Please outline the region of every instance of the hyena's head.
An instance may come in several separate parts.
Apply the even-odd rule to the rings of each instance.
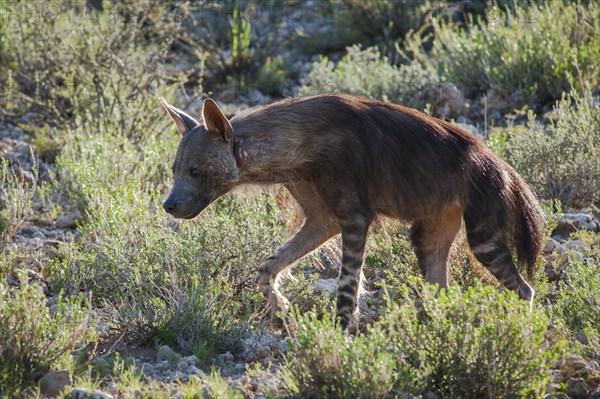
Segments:
[[[163,205],[165,211],[178,218],[190,219],[195,217],[213,201],[229,191],[234,185],[237,179],[238,173],[237,163],[233,151],[233,130],[230,123],[213,100],[208,99],[204,102],[203,111],[204,126],[199,123],[186,113],[168,104],[165,100],[160,100],[175,123],[181,139],[172,168],[174,175],[174,183],[171,193]]]

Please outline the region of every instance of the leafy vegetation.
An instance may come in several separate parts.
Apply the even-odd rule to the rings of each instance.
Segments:
[[[326,314],[321,321],[312,314],[304,316],[297,314],[298,336],[286,358],[285,378],[289,390],[301,396],[332,398],[359,397],[384,397],[424,393],[430,391],[449,397],[537,397],[543,393],[549,380],[548,367],[561,357],[565,344],[550,339],[545,335],[550,322],[542,310],[534,310],[511,294],[500,295],[491,287],[471,287],[462,293],[456,289],[438,293],[434,287],[420,287],[419,300],[416,306],[407,286],[402,286],[403,298],[399,305],[391,305],[387,314],[366,333],[355,338],[346,337]]]
[[[553,235],[563,208],[592,207],[586,214],[596,215],[600,199],[600,114],[599,110],[600,8],[596,2],[434,2],[405,2],[340,0],[335,25],[328,14],[333,3],[315,1],[324,8],[293,13],[295,5],[244,1],[167,3],[153,0],[116,6],[113,2],[56,2],[65,13],[42,17],[25,2],[13,2],[16,9],[0,9],[0,330],[0,397],[40,397],[38,379],[48,371],[68,370],[77,387],[112,390],[119,397],[235,398],[256,395],[311,397],[539,397],[568,390],[567,384],[556,377],[564,353],[600,361],[600,264],[598,230],[590,227],[571,234],[575,251],[560,240],[561,257],[540,259],[540,269],[550,266],[563,276],[559,281],[541,273],[533,283],[538,295],[532,309],[504,290],[470,259],[463,242],[457,242],[450,264],[454,289],[440,292],[422,282],[406,227],[385,220],[373,228],[364,267],[371,295],[361,305],[367,310],[360,334],[351,337],[334,326],[332,281],[340,260],[339,251],[319,251],[299,262],[295,279],[283,280],[283,288],[296,308],[289,326],[288,354],[272,349],[258,360],[246,360],[249,337],[265,336],[265,301],[255,285],[256,268],[301,224],[295,205],[278,191],[262,190],[220,198],[195,221],[177,222],[163,212],[160,205],[172,182],[170,167],[179,138],[156,98],[163,96],[199,118],[199,97],[210,95],[229,101],[224,93],[213,93],[230,84],[252,88],[273,99],[298,89],[302,95],[339,91],[377,98],[437,113],[446,87],[462,91],[460,118],[485,127],[490,109],[499,110],[500,127],[486,128],[487,144],[522,175],[543,202],[550,223],[546,235]],[[149,380],[139,360],[122,353],[136,347],[170,346],[180,354],[197,356],[195,375],[163,382]],[[17,141],[31,143],[33,162],[24,166],[10,157]],[[5,135],[4,124],[23,128],[22,138]],[[261,391],[256,388],[265,376],[278,380]],[[62,216],[77,215],[74,222],[59,228]],[[247,104],[227,104],[232,114]],[[339,53],[337,38],[350,45]],[[241,373],[248,377],[232,383],[231,376]],[[310,35],[298,33],[315,25]]]
[[[425,105],[424,92],[429,84],[433,84],[436,75],[434,70],[426,70],[417,64],[394,66],[374,47],[363,49],[359,46],[348,47],[347,53],[336,65],[326,57],[322,58],[320,62],[314,65],[308,77],[308,81],[301,91],[301,95],[313,95],[331,92],[343,92],[358,95],[377,98],[416,107]]]
[[[596,61],[600,56],[600,9],[593,3],[551,1],[540,5],[533,4],[521,7],[489,7],[483,16],[468,15],[467,25],[455,23],[446,18],[428,18],[423,10],[410,10],[406,7],[427,7],[428,3],[408,2],[407,6],[396,8],[394,2],[372,2],[378,6],[358,6],[352,1],[344,1],[354,18],[366,22],[372,14],[390,24],[382,30],[399,29],[390,21],[411,21],[414,16],[423,16],[423,28],[407,34],[403,48],[398,48],[404,62],[398,66],[390,64],[388,55],[382,56],[376,48],[359,49],[355,47],[348,48],[346,56],[336,65],[324,58],[311,71],[307,92],[342,91],[400,102],[420,108],[443,97],[453,97],[438,92],[435,86],[450,84],[457,87],[467,98],[486,96],[487,105],[507,112],[526,104],[538,109],[558,99],[574,85],[580,92],[585,89],[584,82],[598,83],[599,69]],[[391,8],[405,18],[387,19]],[[378,7],[388,8],[387,12],[377,13]],[[430,35],[424,34],[422,30],[430,30]],[[350,26],[364,26],[359,23]]]
[[[46,298],[39,286],[27,284],[27,277],[23,277],[19,288],[9,287],[4,281],[0,281],[0,395],[3,397],[17,394],[53,367],[72,364],[71,355],[72,350],[85,355],[86,345],[94,342],[95,334],[88,307],[81,298],[59,299],[54,310],[46,306]]]
[[[600,201],[600,165],[597,161],[600,157],[600,105],[587,90],[582,96],[573,91],[558,102],[546,127],[537,121],[534,114],[530,113],[527,125],[515,126],[498,130],[492,138],[493,148],[503,156],[528,182],[541,197],[558,200],[566,206],[586,206]]]
[[[37,181],[37,170],[33,166],[33,173],[26,174],[12,169],[9,165],[8,161],[3,160],[0,171],[0,256],[4,258],[7,246],[14,235],[19,229],[25,220],[31,216],[33,198],[35,194]]]

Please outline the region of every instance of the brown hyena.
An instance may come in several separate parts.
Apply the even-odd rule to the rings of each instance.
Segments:
[[[532,193],[513,169],[493,154],[479,141],[455,125],[402,106],[353,96],[332,94],[288,100],[247,110],[228,120],[213,100],[206,100],[203,109],[203,125],[182,111],[162,101],[182,137],[173,166],[175,178],[172,191],[163,208],[177,218],[193,218],[218,197],[240,184],[283,183],[303,209],[305,220],[298,232],[259,267],[257,282],[272,308],[272,320],[277,322],[276,313],[287,310],[288,302],[278,289],[278,280],[282,271],[338,233],[342,236],[342,263],[337,294],[337,311],[342,327],[347,326],[357,308],[365,247],[369,227],[378,214],[412,222],[412,242],[426,281],[447,287],[447,261],[450,248],[464,220],[469,244],[476,258],[508,288],[517,292],[521,298],[531,301],[535,292],[518,272],[512,255],[515,251],[517,264],[525,264],[531,277],[540,247],[540,214]]]

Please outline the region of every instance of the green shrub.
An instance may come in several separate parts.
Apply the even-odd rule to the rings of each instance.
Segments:
[[[286,356],[285,368],[282,377],[288,390],[301,397],[322,398],[386,398],[391,393],[395,379],[396,358],[386,350],[386,337],[379,331],[374,331],[370,334],[350,339],[339,327],[335,327],[331,313],[325,313],[320,321],[312,312],[302,316],[296,311],[294,318],[298,325],[297,338],[291,342],[290,352]]]
[[[156,102],[144,101],[148,95],[155,97],[157,91],[164,97],[171,96],[178,84],[186,83],[190,72],[167,73],[165,66],[172,43],[186,32],[168,6],[156,1],[142,2],[125,6],[106,4],[102,11],[93,11],[69,1],[58,1],[52,9],[58,12],[49,16],[41,14],[45,9],[33,5],[30,10],[24,2],[16,3],[4,19],[7,42],[18,44],[9,46],[4,57],[7,74],[0,74],[0,83],[14,87],[14,91],[8,93],[6,107],[13,114],[25,113],[33,103],[37,111],[43,114],[38,123],[52,125],[54,138],[61,144],[62,132],[57,126],[88,125],[88,129],[105,127],[111,125],[123,135],[131,138],[137,145],[151,134],[143,127],[157,125],[158,119],[152,119],[149,111],[156,108]]]
[[[600,201],[600,163],[596,160],[600,159],[600,107],[590,94],[579,95],[573,92],[557,103],[553,118],[546,127],[536,121],[534,116],[531,112],[527,126],[513,126],[496,132],[492,142],[492,148],[519,172],[532,187],[537,194],[543,198],[559,200],[565,206],[584,206]]]
[[[340,0],[335,3],[338,14],[336,20],[339,34],[345,43],[354,44],[377,45],[384,54],[393,59],[397,59],[398,55],[395,49],[396,45],[402,43],[407,35],[412,31],[420,31],[429,29],[429,19],[434,18],[445,21],[449,20],[465,22],[467,18],[476,15],[484,15],[486,9],[496,6],[503,10],[512,7],[511,0],[467,2],[459,0],[431,1],[396,0]]]
[[[338,9],[338,15],[336,19],[339,34],[344,42],[351,44],[359,43],[369,45],[377,45],[386,56],[394,56],[396,42],[401,42],[410,30],[419,30],[427,21],[433,12],[444,7],[444,3],[427,1],[419,2],[402,0],[398,1],[376,0],[361,1],[357,0],[342,0],[335,3]]]
[[[469,287],[463,294],[454,288],[438,293],[433,287],[425,287],[421,295],[419,308],[415,307],[411,300],[394,307],[381,323],[389,334],[389,339],[394,352],[413,367],[419,370],[423,388],[448,397],[539,397],[544,391],[549,380],[550,367],[558,360],[562,347],[560,343],[553,347],[545,336],[549,322],[544,313],[531,309],[528,303],[519,300],[511,292],[501,293],[492,287]],[[402,390],[410,389],[411,385],[398,387]]]
[[[273,97],[282,95],[285,87],[286,81],[285,63],[282,57],[279,56],[272,59],[268,57],[259,72],[257,77],[256,84],[257,89],[269,96]]]
[[[347,53],[337,65],[323,56],[320,62],[314,65],[308,77],[308,82],[301,90],[301,95],[309,95],[322,94],[330,92],[340,92],[369,97],[416,107],[423,107],[426,103],[423,92],[431,82],[435,82],[436,78],[435,71],[423,69],[420,65],[413,63],[407,65],[395,66],[391,65],[386,57],[381,55],[375,47],[363,49],[357,45],[347,48]]]
[[[443,81],[452,82],[472,96],[485,93],[492,89],[499,98],[488,98],[489,103],[507,98],[511,99],[510,107],[517,108],[523,104],[543,105],[560,98],[562,93],[571,89],[570,76],[582,76],[576,83],[577,89],[582,90],[581,82],[589,81],[596,82],[600,73],[597,61],[600,57],[600,8],[597,3],[591,2],[587,5],[575,2],[549,1],[539,5],[531,5],[527,8],[517,7],[512,11],[506,11],[496,8],[489,9],[486,14],[487,22],[481,18],[471,22],[466,29],[434,18],[432,22],[434,37],[429,55],[425,57],[424,51],[413,51],[412,56],[422,61],[426,67],[435,69]],[[408,39],[407,48],[416,49],[410,42],[420,43],[421,39],[416,35]]]
[[[585,244],[582,260],[574,259],[564,268],[569,277],[565,287],[556,291],[554,299],[548,308],[548,313],[554,317],[562,319],[574,338],[581,343],[584,354],[600,360],[600,292],[598,288],[600,284],[600,244],[597,235],[592,232],[583,230],[576,233],[572,238],[582,240]]]
[[[19,229],[23,223],[33,213],[32,206],[37,187],[38,174],[36,165],[34,164],[28,180],[27,175],[28,173],[20,169],[14,171],[6,159],[0,159],[0,257],[4,258],[6,248],[14,235]]]
[[[381,277],[379,284],[383,284],[388,295],[393,298],[397,298],[400,293],[400,289],[406,282],[422,276],[415,253],[413,249],[409,236],[409,228],[406,226],[400,226],[396,223],[389,223],[386,221],[372,232],[369,237],[369,245],[364,264],[366,273],[374,273]]]
[[[165,312],[164,320],[158,325],[156,339],[162,343],[178,346],[184,353],[194,353],[202,362],[207,363],[217,355],[229,351],[235,353],[243,349],[241,340],[245,334],[247,320],[240,316],[241,301],[231,294],[232,289],[223,278],[216,277],[214,281],[201,281],[197,276],[190,276],[190,282],[180,287],[169,287],[163,290],[163,297],[165,309],[173,309]]]
[[[83,350],[87,344],[95,340],[95,334],[89,318],[88,310],[83,300],[79,299],[64,300],[59,298],[55,314],[46,304],[46,298],[39,286],[29,285],[23,280],[20,288],[11,288],[1,279],[0,284],[0,397],[10,396],[18,394],[22,386],[34,382],[52,367],[62,364],[75,350]]]
[[[483,16],[476,17],[470,16],[467,24],[455,23],[442,16],[424,17],[431,30],[430,36],[420,31],[409,34],[399,55],[406,63],[395,67],[398,61],[391,62],[389,52],[382,53],[374,48],[349,47],[346,54],[337,66],[325,58],[313,66],[305,92],[312,94],[338,91],[377,98],[421,108],[440,99],[436,89],[440,85],[454,84],[465,96],[474,98],[485,94],[489,106],[508,112],[527,103],[537,108],[556,100],[573,85],[581,92],[587,82],[597,82],[600,72],[596,61],[600,56],[600,8],[595,2],[571,3],[550,1],[537,5],[489,7]],[[359,30],[361,26],[371,29],[393,30],[398,28],[396,19],[410,24],[414,15],[391,1],[358,3],[353,0],[344,0],[341,8],[361,22],[352,22],[348,25]],[[385,21],[382,28],[369,22],[371,17]],[[415,2],[407,8],[428,8],[428,4]],[[574,82],[570,81],[572,76],[580,77]],[[396,12],[405,16],[392,17]]]
[[[303,316],[295,315],[298,325],[297,339],[291,342],[291,349],[287,355],[283,377],[288,390],[303,397],[395,397],[422,394],[430,391],[442,397],[538,397],[543,394],[550,377],[550,369],[559,360],[564,346],[560,340],[551,341],[545,336],[550,322],[542,311],[531,310],[529,305],[511,293],[503,294],[491,287],[471,287],[463,293],[456,289],[440,292],[434,287],[426,286],[419,290],[419,300],[415,303],[408,295],[409,289],[405,286],[403,290],[404,300],[398,305],[392,305],[385,316],[364,334],[357,337],[349,337],[333,325],[332,317],[326,314],[319,321],[313,313]],[[419,287],[419,283],[413,282],[413,287]]]
[[[564,319],[567,326],[575,338],[579,340],[583,345],[583,353],[600,360],[600,296],[597,289],[600,285],[600,261],[596,260],[586,264],[579,262],[574,262],[569,266],[570,284],[570,288],[562,290],[559,296],[555,311],[559,315]]]

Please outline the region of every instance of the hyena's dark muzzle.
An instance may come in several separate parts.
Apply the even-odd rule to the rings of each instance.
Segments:
[[[215,196],[209,195],[200,195],[193,190],[190,189],[177,184],[175,184],[169,196],[163,205],[164,210],[168,213],[177,218],[186,219],[192,219],[202,212],[213,200]]]

